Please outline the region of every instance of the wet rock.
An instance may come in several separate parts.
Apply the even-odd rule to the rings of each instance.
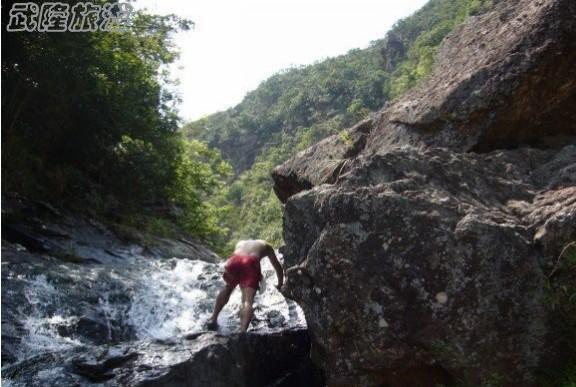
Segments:
[[[2,380],[21,380],[23,385],[35,385],[32,381],[38,374],[41,378],[47,376],[47,370],[52,369],[59,373],[64,360],[62,354],[56,353],[46,353],[39,355],[33,356],[17,363],[2,367]],[[51,378],[46,385],[56,385],[54,379]],[[75,377],[69,378],[64,377],[69,381],[76,379]],[[75,383],[65,384],[60,385],[75,385]]]
[[[2,227],[2,238],[12,243],[19,244],[29,250],[42,253],[51,251],[53,249],[45,241],[29,233],[17,226],[7,224]]]
[[[88,340],[93,344],[98,345],[116,342],[130,338],[130,334],[126,332],[122,332],[122,327],[119,321],[110,321],[108,317],[104,314],[102,310],[92,310],[80,317],[73,327],[74,330],[71,336],[82,337]]]
[[[71,362],[71,372],[86,378],[90,381],[96,383],[100,383],[115,377],[113,370],[119,367],[124,366],[129,362],[134,360],[140,355],[135,352],[129,352],[126,354],[110,355],[104,360],[97,363],[91,363],[82,357],[75,358]]]
[[[269,327],[272,328],[276,328],[280,327],[285,323],[285,319],[279,311],[273,310],[266,313],[266,319]]]
[[[178,240],[163,238],[155,238],[149,246],[147,246],[147,251],[152,255],[170,258],[192,258],[214,263],[223,260],[219,256],[201,244],[184,238],[179,238]]]
[[[91,382],[96,383],[101,383],[110,379],[114,378],[114,373],[112,373],[110,369],[106,368],[103,364],[91,364],[79,362],[75,362],[72,366],[73,368],[73,372],[87,379]]]
[[[296,387],[300,386],[321,387],[325,387],[325,378],[323,372],[309,360],[304,360],[299,367],[294,370],[289,371],[279,379],[267,386],[268,387]]]
[[[51,385],[52,375],[44,371],[58,369],[60,379],[74,384],[103,383],[107,386],[180,386],[184,387],[207,386],[243,386],[250,387],[306,385],[312,387],[323,386],[321,373],[309,362],[309,337],[304,329],[223,336],[212,333],[203,333],[194,338],[173,338],[168,341],[140,341],[99,348],[79,348],[69,352],[63,351],[39,358],[33,362],[28,360],[3,369],[3,376],[23,385]]]
[[[194,343],[198,348],[193,361],[188,361],[171,369],[162,375],[155,375],[150,378],[144,378],[139,385],[148,387],[155,386],[175,385],[190,386],[265,386],[273,382],[290,370],[298,367],[302,361],[307,359],[309,344],[306,332],[302,331],[285,331],[274,334],[263,334],[253,333],[223,337],[207,334],[200,337]]]

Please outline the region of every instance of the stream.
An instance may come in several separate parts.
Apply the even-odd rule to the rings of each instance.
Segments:
[[[215,298],[222,285],[223,264],[195,259],[192,248],[190,258],[163,256],[146,248],[119,240],[109,231],[80,220],[68,219],[55,225],[42,222],[17,227],[5,238],[2,248],[2,382],[3,386],[56,385],[89,385],[97,379],[78,378],[73,372],[61,380],[63,373],[78,356],[102,358],[102,351],[136,352],[143,359],[143,346],[198,337],[205,332],[203,325],[211,314]],[[295,303],[284,298],[275,287],[277,276],[266,257],[261,263],[265,284],[257,296],[251,331],[261,335],[306,327],[303,312]],[[221,336],[233,335],[239,328],[240,291],[236,289],[220,316],[218,335],[210,338],[214,343]],[[133,385],[137,382],[113,382],[112,385]],[[171,343],[169,352],[181,344]],[[154,362],[145,365],[158,368]],[[149,376],[137,376],[144,380]]]

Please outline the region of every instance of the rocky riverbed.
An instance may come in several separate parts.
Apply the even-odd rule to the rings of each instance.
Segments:
[[[237,335],[240,294],[235,292],[220,318],[220,329],[218,333],[206,332],[202,326],[210,314],[216,294],[223,283],[221,277],[223,266],[218,257],[200,244],[189,240],[150,240],[145,243],[126,242],[109,228],[92,219],[76,217],[45,204],[6,198],[3,202],[2,291],[2,382],[8,386],[59,386],[103,383],[107,385],[244,386],[290,385],[298,378],[314,378],[315,374],[308,362],[309,340],[302,312],[296,304],[284,298],[272,285],[276,281],[274,271],[268,262],[263,262],[263,271],[270,284],[257,297],[251,331],[246,335]]]

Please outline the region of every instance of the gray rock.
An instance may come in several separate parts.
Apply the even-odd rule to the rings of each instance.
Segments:
[[[446,37],[438,53],[434,71],[426,81],[396,101],[380,114],[367,146],[373,152],[402,143],[449,147],[455,150],[489,151],[497,148],[514,147],[520,144],[542,146],[545,138],[556,137],[551,142],[561,140],[560,136],[576,136],[576,68],[573,64],[576,60],[576,4],[570,0],[510,0],[500,2],[493,10],[482,15],[470,18]]]
[[[199,259],[208,262],[218,262],[222,260],[222,258],[200,243],[184,238],[175,239],[163,238],[154,238],[147,248],[147,252],[156,256],[163,257],[186,258],[194,257],[194,259]]]
[[[370,386],[383,383],[401,386],[406,380],[449,384],[457,380],[476,385],[498,382],[508,385],[526,386],[533,382],[533,369],[551,365],[560,354],[559,333],[556,329],[554,307],[548,302],[550,294],[546,276],[557,257],[558,248],[575,236],[574,207],[574,187],[562,187],[560,177],[576,158],[576,147],[570,145],[560,152],[526,149],[479,154],[459,154],[446,149],[428,149],[404,148],[350,161],[347,171],[332,184],[321,184],[292,196],[286,203],[284,215],[285,259],[288,269],[284,293],[293,298],[303,307],[314,342],[313,355],[328,373],[329,385]],[[550,171],[545,179],[542,170]]]
[[[373,120],[369,118],[360,122],[340,135],[326,138],[315,145],[301,152],[281,166],[275,168],[273,174],[275,192],[282,202],[286,201],[289,197],[296,193],[322,183],[334,183],[350,159],[358,155],[365,145],[367,135],[373,127]]]
[[[310,362],[308,354],[309,339],[305,329],[223,336],[212,333],[202,333],[190,338],[175,338],[167,340],[129,342],[112,346],[88,347],[42,355],[3,368],[3,377],[8,378],[17,385],[38,385],[49,386],[101,384],[105,386],[180,386],[184,387],[227,386],[263,387],[268,385],[281,386],[292,386],[303,385],[314,387],[322,385],[322,377]],[[293,384],[286,382],[291,377]]]

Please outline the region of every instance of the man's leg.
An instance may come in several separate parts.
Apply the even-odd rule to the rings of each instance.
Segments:
[[[234,288],[228,285],[226,285],[219,293],[216,299],[214,310],[210,321],[215,327],[217,324],[217,320],[219,314],[223,308],[227,303]]]
[[[246,332],[253,315],[253,306],[254,298],[256,293],[256,289],[248,287],[244,287],[246,288],[241,288],[242,294],[242,301],[240,313],[240,321],[241,319],[240,330],[242,332]]]

